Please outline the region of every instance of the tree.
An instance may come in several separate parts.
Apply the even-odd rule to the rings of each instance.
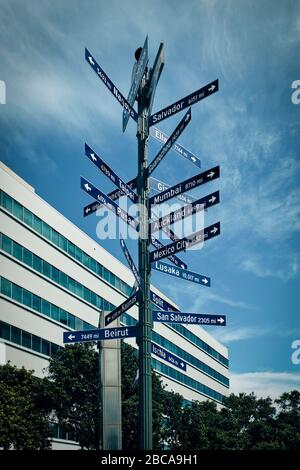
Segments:
[[[19,369],[9,363],[0,367],[0,447],[7,449],[13,448],[18,450],[29,449],[46,449],[50,448],[50,444],[49,435],[50,435],[49,422],[52,406],[51,385],[47,379],[40,379],[33,376],[33,371],[27,371],[25,368]]]

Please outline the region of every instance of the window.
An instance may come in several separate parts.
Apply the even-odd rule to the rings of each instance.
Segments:
[[[116,284],[116,277],[111,271],[110,274],[110,281],[109,279],[110,285],[111,283],[114,287]]]
[[[71,255],[69,256],[75,257],[75,246],[72,242],[68,241],[68,253]]]
[[[51,278],[51,265],[47,262],[44,260],[42,260],[42,271],[43,275],[44,275],[49,278]]]
[[[71,292],[75,293],[75,280],[71,278],[68,278],[68,288]]]
[[[58,269],[52,266],[52,280],[57,283],[59,283],[59,273]]]
[[[59,321],[64,324],[67,325],[68,323],[68,314],[65,310],[61,309],[60,310],[60,319]]]
[[[18,245],[20,244],[14,242],[13,245],[13,256],[17,259],[21,261],[22,261],[22,249],[21,245]]]
[[[82,255],[82,263],[88,268],[90,268],[90,258],[87,254],[83,252]]]
[[[97,268],[96,265],[96,261],[92,258],[90,258],[90,269],[95,272],[96,272]]]
[[[33,254],[33,269],[39,272],[42,272],[42,262],[41,258]]]
[[[12,296],[11,291],[11,282],[6,279],[2,277],[1,280],[1,293],[9,297],[11,297]]]
[[[103,266],[99,263],[97,263],[97,275],[101,277],[103,277]]]
[[[75,294],[79,296],[80,297],[84,296],[83,295],[83,285],[82,285],[79,283],[75,281]]]
[[[49,318],[51,314],[50,313],[50,303],[47,301],[43,299],[42,302],[42,312],[43,314],[49,316]]]
[[[57,246],[59,246],[59,234],[56,230],[52,229],[51,230],[51,239],[53,243]]]
[[[41,349],[42,354],[49,356],[50,356],[50,343],[47,341],[42,339],[42,351]]]
[[[82,262],[82,251],[79,247],[75,246],[75,256],[76,260],[78,260],[81,264]]]
[[[28,226],[32,227],[33,221],[33,215],[28,209],[24,208],[24,221]]]
[[[22,332],[22,346],[29,348],[31,348],[31,334],[27,332],[23,331]]]
[[[2,234],[2,249],[7,252],[7,253],[12,254],[12,243],[11,239],[6,236],[7,235]]]
[[[41,312],[41,298],[33,294],[32,299],[32,308],[37,311],[40,312]]]
[[[78,330],[83,330],[83,321],[77,317],[76,316],[75,323],[75,329]]]
[[[32,267],[33,263],[33,259],[32,252],[31,252],[27,249],[23,247],[23,262],[29,266]]]
[[[42,224],[42,235],[46,238],[50,240],[51,227],[46,223],[44,221]]]
[[[104,266],[103,268],[103,276],[106,281],[109,282],[109,272]]]
[[[3,191],[3,205],[5,209],[6,209],[10,212],[12,212],[12,207],[13,201],[11,197],[5,193]]]
[[[53,343],[51,343],[51,356],[55,355],[59,348],[59,346]]]
[[[17,344],[21,344],[21,331],[20,329],[13,326],[11,326],[11,341]]]
[[[38,233],[42,234],[42,220],[34,215],[33,216],[33,225],[34,231],[35,229]]]
[[[10,340],[10,326],[6,323],[0,321],[0,337],[7,340]]]
[[[22,288],[16,285],[17,284],[12,284],[12,298],[16,301],[22,303]]]
[[[23,304],[27,305],[28,307],[32,308],[32,294],[28,291],[25,289],[23,289]]]
[[[91,294],[90,290],[85,287],[83,289],[83,298],[88,302],[92,301],[91,300],[91,295],[89,294]]]
[[[75,329],[75,319],[74,315],[70,314],[68,314],[67,323],[70,328]]]
[[[23,209],[22,205],[17,202],[18,201],[13,200],[13,215],[21,220],[23,220]]]
[[[41,352],[41,338],[38,337],[34,335],[32,335],[32,349],[37,352]]]
[[[51,318],[52,318],[57,321],[60,321],[59,312],[59,308],[56,306],[52,304],[51,305]]]
[[[63,251],[67,252],[67,240],[63,235],[59,234],[59,246]]]

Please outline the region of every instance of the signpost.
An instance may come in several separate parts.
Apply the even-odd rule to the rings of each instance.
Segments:
[[[211,281],[210,277],[199,274],[195,272],[184,269],[177,267],[175,267],[167,263],[161,262],[156,262],[152,264],[152,269],[168,274],[172,276],[199,284],[209,287],[211,286]]]
[[[198,167],[201,168],[201,162],[199,158],[191,152],[178,143],[174,143],[172,147],[172,148],[176,153],[190,161]],[[153,125],[150,129],[150,136],[161,142],[165,143],[169,139],[168,135],[164,133],[154,126]]]
[[[164,360],[177,367],[181,370],[186,371],[187,369],[187,363],[177,356],[171,353],[162,347],[152,342],[151,345],[151,350],[153,354]]]
[[[208,207],[219,203],[219,191],[196,200],[184,193],[219,177],[219,165],[171,187],[166,187],[159,193],[149,199],[149,184],[150,176],[171,148],[198,166],[201,162],[196,156],[175,142],[191,120],[191,109],[188,110],[170,137],[153,127],[152,136],[163,142],[163,146],[149,166],[147,151],[150,127],[218,91],[219,87],[218,80],[214,81],[156,113],[150,115],[157,85],[164,65],[164,47],[161,43],[153,66],[148,73],[148,36],[143,47],[137,50],[131,86],[127,100],[106,74],[89,51],[85,49],[85,59],[123,108],[123,132],[130,117],[137,122],[138,160],[138,175],[126,183],[86,144],[86,155],[118,188],[106,195],[86,179],[81,177],[81,188],[96,200],[84,208],[84,216],[91,214],[103,205],[139,232],[138,249],[139,264],[137,269],[122,238],[121,245],[139,287],[138,292],[132,292],[130,297],[105,317],[105,326],[118,319],[121,315],[135,304],[139,303],[139,317],[137,326],[120,327],[64,333],[64,343],[72,343],[86,341],[113,340],[136,336],[139,350],[139,449],[152,450],[152,392],[151,353],[184,371],[188,365],[181,359],[151,341],[153,320],[179,323],[226,325],[226,317],[219,316],[182,313],[150,289],[151,263],[156,262],[154,268],[171,275],[197,283],[210,286],[210,278],[187,270],[187,265],[175,256],[176,253],[220,234],[219,222],[180,240],[168,225],[198,211],[201,205]],[[185,207],[157,220],[150,206],[167,201],[174,197],[179,197],[182,202],[191,203],[189,208]],[[134,202],[139,202],[140,212],[139,223],[125,211],[121,209],[115,201],[124,194]],[[163,230],[174,242],[165,246],[158,240],[148,233],[149,219],[154,230]],[[103,442],[113,441],[109,438],[109,425],[107,419],[104,426],[106,437]],[[164,257],[169,258],[176,267],[159,262]],[[157,249],[150,254],[150,243]],[[163,311],[152,310],[151,303]],[[119,389],[120,398],[120,380],[115,382]],[[102,357],[102,372],[106,363]],[[138,110],[133,109],[137,98]],[[120,365],[118,360],[117,371],[118,375],[120,371]],[[120,430],[120,419],[115,427]],[[104,381],[108,377],[103,371]],[[105,384],[107,389],[106,398],[110,392]]]
[[[205,314],[191,313],[173,312],[157,310],[153,310],[153,321],[168,323],[193,324],[201,325],[222,326],[226,326],[226,316],[222,315],[215,315]]]
[[[63,342],[66,344],[81,342],[90,342],[103,340],[118,339],[122,339],[130,337],[137,337],[137,331],[136,326],[129,326],[127,327],[111,328],[95,329],[78,331],[68,332],[63,332]]]

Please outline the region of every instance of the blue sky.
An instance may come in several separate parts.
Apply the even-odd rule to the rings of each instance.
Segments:
[[[124,135],[121,129],[122,109],[84,60],[84,47],[88,48],[112,80],[125,96],[129,91],[134,52],[149,34],[149,65],[153,63],[160,42],[164,42],[166,62],[156,93],[153,110],[157,111],[218,78],[221,91],[192,107],[192,120],[178,141],[201,159],[203,170],[219,164],[221,168],[221,178],[193,191],[192,196],[199,197],[220,189],[222,202],[205,213],[205,226],[220,220],[222,235],[206,243],[203,250],[180,254],[190,269],[212,277],[212,285],[210,289],[154,272],[151,280],[179,304],[182,311],[227,314],[228,327],[208,330],[229,346],[233,390],[275,395],[282,391],[300,387],[300,365],[291,363],[292,342],[300,338],[299,305],[300,257],[299,242],[300,220],[299,150],[300,106],[291,103],[292,82],[300,78],[299,61],[300,39],[300,3],[295,1],[247,0],[128,1],[2,0],[0,7],[0,79],[5,81],[7,90],[6,105],[0,105],[0,159],[36,188],[37,193],[92,237],[96,238],[97,216],[82,218],[82,207],[92,201],[80,190],[79,177],[83,175],[106,193],[114,187],[92,165],[84,155],[84,142],[88,143],[124,180],[134,178],[137,168],[136,127],[131,119]],[[171,185],[198,173],[197,167],[170,151],[153,175]],[[158,127],[166,133],[171,133],[182,117],[181,113],[162,122]],[[118,240],[99,241],[105,247],[125,263]],[[149,160],[153,158],[161,147],[157,141],[149,140]],[[129,247],[136,259],[135,242],[128,242]]]

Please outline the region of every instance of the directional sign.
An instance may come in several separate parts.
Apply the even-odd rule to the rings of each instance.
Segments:
[[[109,179],[125,194],[135,203],[139,202],[138,201],[138,197],[122,179],[105,163],[103,159],[99,156],[85,143],[85,153],[88,158],[96,165],[105,176]]]
[[[153,269],[158,271],[163,272],[172,276],[189,281],[209,287],[211,286],[211,279],[207,276],[205,276],[195,272],[173,266],[167,263],[161,262],[155,262],[152,266]]]
[[[191,313],[173,312],[157,310],[153,310],[153,321],[171,323],[178,323],[203,325],[222,326],[226,326],[226,315],[215,315],[205,314]]]
[[[195,155],[178,143],[176,143],[172,146],[172,150],[173,150],[181,156],[187,159],[193,163],[200,168],[201,168],[201,162],[199,158],[195,156]],[[153,126],[150,129],[150,135],[160,142],[165,142],[168,140],[169,136],[161,131],[157,128]]]
[[[151,351],[153,354],[166,361],[182,370],[186,371],[187,367],[187,363],[177,356],[171,353],[165,349],[158,345],[152,342],[151,343]]]
[[[162,298],[157,294],[152,291],[150,291],[150,301],[155,305],[161,309],[165,311],[178,311],[179,313],[179,309],[178,309]]]
[[[94,203],[94,202],[84,207],[84,216],[90,215],[91,214],[95,212],[103,206],[103,204],[99,203]],[[123,195],[125,195],[123,191],[119,189],[113,191],[108,194],[108,197],[114,201],[116,200]],[[125,184],[131,189],[135,189],[137,186],[137,179],[136,177]]]
[[[212,193],[207,196],[203,197],[188,205],[182,207],[177,210],[172,212],[167,215],[162,217],[159,219],[154,221],[150,223],[149,229],[152,234],[166,226],[175,223],[196,213],[204,209],[212,206],[219,203],[219,191],[215,191],[217,192]]]
[[[133,77],[131,87],[127,99],[128,103],[133,107],[137,93],[147,65],[148,61],[148,36],[147,36],[142,50],[138,61],[135,68],[135,73]],[[130,115],[124,108],[123,115],[123,132],[125,131]]]
[[[176,266],[178,266],[184,269],[187,269],[187,265],[177,257],[172,254],[168,255],[167,254],[168,259],[173,262]],[[156,248],[158,252],[161,248],[161,250],[166,247],[166,246],[157,239],[156,239],[153,237],[152,236],[150,240],[152,245]],[[177,243],[182,240],[181,239],[177,240]],[[150,256],[151,258],[151,254],[150,252]],[[152,252],[155,253],[157,252]]]
[[[138,115],[122,94],[109,78],[102,68],[101,68],[87,48],[85,50],[85,59],[94,70],[98,76],[109,90],[114,96],[124,109],[129,112],[130,116],[136,121],[138,120]]]
[[[151,176],[150,178],[150,182],[151,188],[152,189],[157,192],[161,192],[171,187],[171,186],[165,183],[158,179]],[[188,204],[193,203],[191,202],[196,201],[196,198],[190,195],[189,195],[182,193],[183,194],[179,194],[176,198],[177,199]]]
[[[139,273],[131,256],[123,238],[120,238],[120,243],[125,256],[128,263],[134,275],[136,281],[139,287],[141,288],[141,279]]]
[[[159,249],[155,251],[150,253],[150,262],[154,262],[160,260],[164,258],[186,249],[199,243],[203,242],[220,234],[220,222],[217,223],[203,229],[187,237],[185,237],[178,241],[174,242]]]
[[[154,196],[149,199],[150,204],[159,204],[164,202],[183,193],[215,179],[220,176],[220,166],[215,167],[210,169],[186,180],[173,186]]]
[[[125,211],[122,209],[111,199],[87,180],[81,176],[81,188],[95,199],[106,206],[110,210],[114,213],[129,225],[138,230],[138,222]]]
[[[158,82],[163,68],[165,60],[164,59],[164,47],[163,43],[161,43],[156,57],[154,63],[153,67],[150,71],[149,83],[148,88],[147,95],[147,99],[150,100],[149,107],[149,114],[151,111],[154,99],[156,88]]]
[[[191,108],[190,108],[185,115],[176,128],[157,155],[149,165],[148,168],[148,175],[152,175],[151,174],[155,169],[170,149],[177,139],[181,134],[191,120]]]
[[[203,99],[209,96],[218,91],[219,88],[218,79],[217,79],[196,91],[167,107],[152,115],[149,119],[149,127],[173,115],[189,106],[190,106]]]
[[[137,330],[136,326],[129,326],[127,327],[121,327],[111,328],[97,329],[87,330],[68,332],[63,332],[63,343],[73,343],[104,340],[118,339],[122,339],[130,337],[137,337]]]
[[[139,301],[140,291],[137,291],[137,292],[127,299],[120,305],[115,309],[113,311],[106,315],[105,320],[105,326],[106,326],[115,320],[124,313],[128,310]]]

